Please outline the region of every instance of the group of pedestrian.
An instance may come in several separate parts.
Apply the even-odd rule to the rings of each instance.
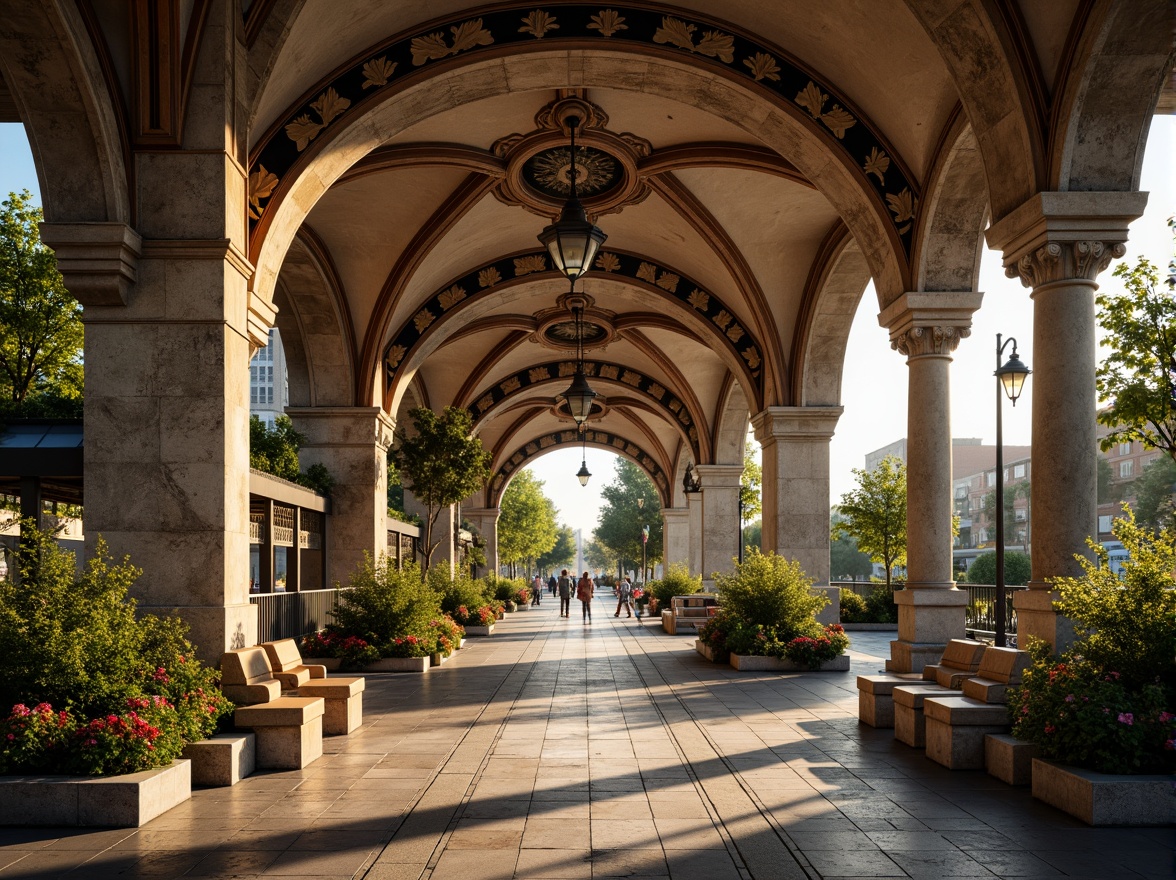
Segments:
[[[573,591],[582,604],[583,621],[586,625],[591,623],[591,605],[595,592],[595,583],[586,570],[577,581],[570,575],[567,569],[562,569],[559,578],[552,574],[546,585],[552,596],[558,595],[560,602],[560,618],[570,618],[570,602]],[[632,602],[633,586],[630,577],[626,576],[616,588],[618,602],[615,617],[619,617],[622,606],[626,611],[628,617],[632,617]],[[531,589],[531,606],[539,606],[544,584],[540,574],[535,575]]]

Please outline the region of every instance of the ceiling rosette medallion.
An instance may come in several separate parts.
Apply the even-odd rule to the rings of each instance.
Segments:
[[[576,304],[583,310],[580,328],[582,336],[582,347],[586,350],[604,348],[618,336],[613,324],[614,312],[595,308],[592,296],[576,292],[562,295],[557,299],[555,307],[535,313],[537,328],[531,339],[548,348],[564,353],[575,350],[576,344],[576,327],[570,312]]]
[[[520,206],[537,215],[548,218],[558,215],[571,192],[571,152],[567,142],[570,134],[569,118],[578,119],[576,154],[577,192],[590,217],[619,212],[625,206],[642,202],[650,193],[650,187],[638,176],[637,163],[651,154],[652,146],[648,141],[629,133],[616,133],[608,130],[608,116],[599,106],[573,91],[543,107],[535,116],[535,130],[525,134],[517,133],[501,138],[493,144],[492,151],[506,163],[506,174],[492,192],[501,202],[513,206]]]

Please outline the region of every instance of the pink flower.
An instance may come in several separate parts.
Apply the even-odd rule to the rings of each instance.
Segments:
[[[1134,720],[1133,713],[1120,713],[1118,716],[1118,722],[1132,727]]]
[[[1165,711],[1161,711],[1159,718],[1160,723],[1168,723],[1175,719],[1176,719],[1176,715]]]
[[[1044,728],[1044,732],[1047,734],[1052,734],[1057,730],[1053,725],[1047,724]]]
[[[1072,694],[1070,694],[1065,697],[1065,702],[1069,703],[1073,703],[1075,700],[1075,696]]]

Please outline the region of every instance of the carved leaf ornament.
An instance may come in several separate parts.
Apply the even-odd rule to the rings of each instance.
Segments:
[[[736,37],[718,27],[637,7],[603,7],[570,3],[549,10],[527,6],[499,5],[477,18],[462,20],[385,45],[324,83],[314,100],[290,111],[275,133],[268,135],[250,159],[249,214],[252,229],[263,218],[268,201],[278,192],[298,158],[345,111],[390,86],[415,68],[487,47],[523,42],[596,39],[663,47],[714,60],[780,99],[792,101],[847,151],[883,200],[900,235],[909,236],[918,204],[917,190],[895,153],[825,84],[819,82],[780,53],[745,36]]]
[[[580,445],[582,438],[578,431],[569,429],[550,433],[528,443],[513,453],[503,464],[489,482],[496,500],[508,477],[528,460],[540,452],[564,444]],[[585,441],[599,445],[608,446],[623,452],[643,468],[664,493],[667,489],[668,481],[663,471],[648,453],[621,437],[602,431],[589,431],[582,437]]]

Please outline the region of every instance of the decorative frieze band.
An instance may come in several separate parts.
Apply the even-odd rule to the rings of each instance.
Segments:
[[[908,357],[933,356],[947,356],[954,352],[962,339],[970,336],[971,328],[946,325],[930,325],[909,327],[891,336],[891,347]]]
[[[1122,257],[1126,251],[1126,245],[1121,241],[1075,240],[1048,243],[1022,256],[1005,268],[1006,277],[1019,278],[1026,288],[1036,288],[1047,283],[1070,280],[1079,281],[1094,281],[1098,275],[1108,267],[1111,261]]]

